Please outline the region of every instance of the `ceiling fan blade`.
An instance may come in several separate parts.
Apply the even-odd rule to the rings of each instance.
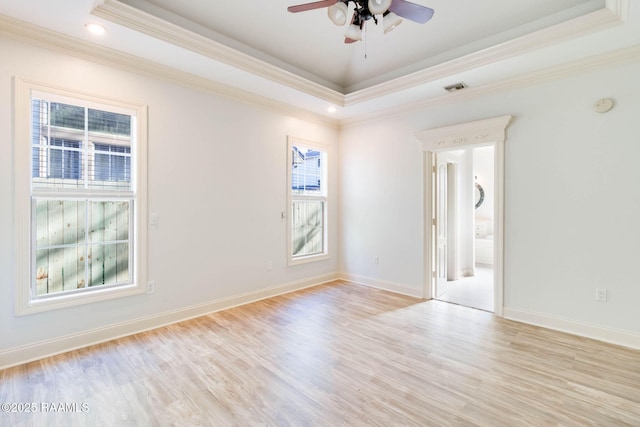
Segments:
[[[302,12],[305,11],[317,9],[331,6],[337,3],[339,0],[324,0],[310,3],[302,4],[288,7],[287,10],[292,13]]]
[[[389,10],[397,15],[401,17],[418,23],[423,24],[430,20],[434,13],[433,9],[404,0],[393,0]]]
[[[358,41],[350,38],[346,37],[345,36],[344,42],[345,44],[349,44],[357,42]]]

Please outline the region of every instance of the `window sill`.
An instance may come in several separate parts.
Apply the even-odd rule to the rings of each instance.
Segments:
[[[77,294],[53,296],[40,299],[21,301],[17,301],[16,308],[16,316],[20,316],[44,312],[52,310],[65,308],[118,298],[141,294],[145,292],[145,287],[133,284],[102,289],[91,290],[90,292]]]
[[[288,266],[293,266],[310,263],[320,261],[331,259],[328,253],[324,253],[322,254],[312,255],[300,257],[293,258],[289,258],[288,262]]]

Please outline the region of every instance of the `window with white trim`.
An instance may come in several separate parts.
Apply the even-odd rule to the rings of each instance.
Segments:
[[[146,249],[146,130],[146,111],[144,107],[119,103],[45,87],[16,80],[16,218],[29,217],[28,225],[18,226],[16,247],[26,251],[17,258],[28,260],[19,270],[16,312],[22,314],[144,292],[146,269],[142,254]]]
[[[327,235],[327,163],[328,151],[327,146],[293,138],[288,139],[288,204],[289,208],[288,219],[288,260],[290,265],[327,258],[328,254]]]

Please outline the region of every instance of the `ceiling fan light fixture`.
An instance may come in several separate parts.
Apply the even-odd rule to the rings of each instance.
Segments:
[[[347,16],[348,9],[346,4],[342,2],[338,2],[327,9],[328,15],[331,21],[336,25],[340,26],[345,24]]]
[[[354,23],[352,23],[347,30],[345,34],[345,38],[348,39],[358,41],[362,40],[362,31],[359,25]]]
[[[392,12],[388,12],[390,13],[385,14],[383,18],[383,22],[384,34],[386,34],[391,31],[395,28],[402,23],[402,19],[399,16]]]
[[[388,10],[392,3],[392,0],[368,0],[368,8],[371,14],[374,15],[382,14]]]

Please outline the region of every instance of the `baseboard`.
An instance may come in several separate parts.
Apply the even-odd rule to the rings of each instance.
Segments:
[[[602,341],[635,349],[640,349],[640,335],[629,332],[612,329],[590,324],[579,322],[535,312],[520,309],[504,307],[504,318],[533,325],[568,333],[575,335]]]
[[[419,289],[405,285],[395,283],[386,281],[383,281],[367,277],[341,272],[338,279],[358,284],[392,292],[418,298],[423,298],[422,289]]]
[[[204,315],[295,291],[333,281],[338,279],[338,273],[334,273],[292,282],[281,285],[241,294],[154,315],[86,331],[28,345],[13,348],[0,352],[0,370],[19,365],[69,351],[127,336],[157,328]]]

